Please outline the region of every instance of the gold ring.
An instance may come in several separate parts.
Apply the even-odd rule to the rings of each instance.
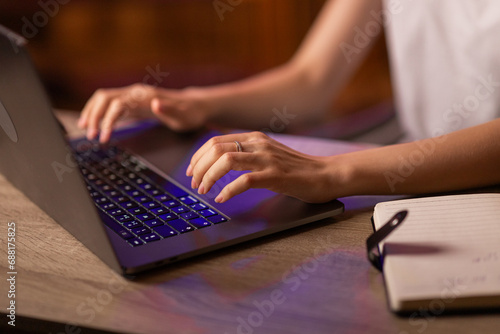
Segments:
[[[242,146],[241,146],[240,142],[236,141],[233,142],[236,144],[237,152],[243,152]]]

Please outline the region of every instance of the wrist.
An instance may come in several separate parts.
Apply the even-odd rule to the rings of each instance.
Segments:
[[[191,101],[194,105],[203,115],[205,119],[205,122],[214,121],[212,120],[217,119],[222,109],[222,103],[220,98],[216,92],[214,92],[213,87],[188,87],[183,90],[184,97],[187,101]]]
[[[327,188],[333,190],[332,199],[342,197],[357,195],[359,192],[359,180],[356,175],[357,173],[355,164],[353,163],[354,159],[350,159],[349,154],[341,154],[332,156],[325,157],[326,165],[324,176],[325,184]]]

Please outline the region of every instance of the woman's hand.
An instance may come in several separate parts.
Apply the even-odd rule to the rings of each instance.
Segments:
[[[208,118],[207,108],[201,101],[199,91],[193,88],[181,90],[170,90],[142,84],[136,84],[122,88],[104,89],[97,90],[87,103],[83,110],[78,123],[79,127],[87,129],[87,139],[94,140],[100,132],[100,142],[104,143],[109,140],[113,128],[117,121],[122,117],[151,118],[156,117],[174,131],[187,131],[196,129],[204,125]]]
[[[325,202],[333,199],[333,190],[330,184],[327,172],[328,158],[307,155],[296,151],[272,139],[260,132],[246,133],[213,137],[202,146],[193,156],[186,172],[186,176],[192,176],[192,188],[198,188],[199,194],[205,194],[209,191],[216,181],[232,170],[243,171],[249,171],[224,187],[214,201],[221,203],[251,188],[266,188],[272,191],[291,196],[307,202]],[[238,149],[237,141],[241,147],[241,153]]]

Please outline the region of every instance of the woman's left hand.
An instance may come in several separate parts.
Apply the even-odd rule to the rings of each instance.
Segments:
[[[199,194],[205,194],[209,191],[216,181],[232,170],[250,172],[240,175],[237,179],[226,185],[218,195],[214,201],[221,203],[251,188],[266,188],[273,191],[294,197],[306,202],[324,202],[334,199],[334,190],[328,175],[328,158],[307,155],[296,151],[272,139],[260,131],[250,133],[234,134],[214,137],[205,143],[193,156],[186,172],[186,176],[192,176],[192,188],[198,188]]]

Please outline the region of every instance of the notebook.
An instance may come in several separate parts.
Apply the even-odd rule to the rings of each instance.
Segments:
[[[378,230],[392,215],[401,210],[407,210],[408,214],[404,223],[390,234],[379,246],[383,255],[383,272],[390,309],[397,312],[425,311],[435,315],[460,309],[493,308],[500,308],[500,194],[487,193],[485,194],[454,195],[397,200],[379,203],[375,206],[373,218],[374,229]]]
[[[26,40],[0,25],[0,157],[0,171],[9,181],[110,267],[120,273],[131,275],[267,235],[337,215],[343,212],[343,204],[336,200],[326,203],[313,205],[263,189],[252,189],[222,204],[214,203],[215,194],[224,186],[238,177],[242,172],[230,172],[214,185],[213,190],[204,195],[199,195],[191,190],[190,181],[185,172],[193,153],[210,138],[222,133],[208,129],[192,134],[175,134],[162,126],[154,125],[143,131],[137,129],[129,139],[115,140],[117,147],[103,148],[83,140],[70,141],[57,121],[25,48]]]

